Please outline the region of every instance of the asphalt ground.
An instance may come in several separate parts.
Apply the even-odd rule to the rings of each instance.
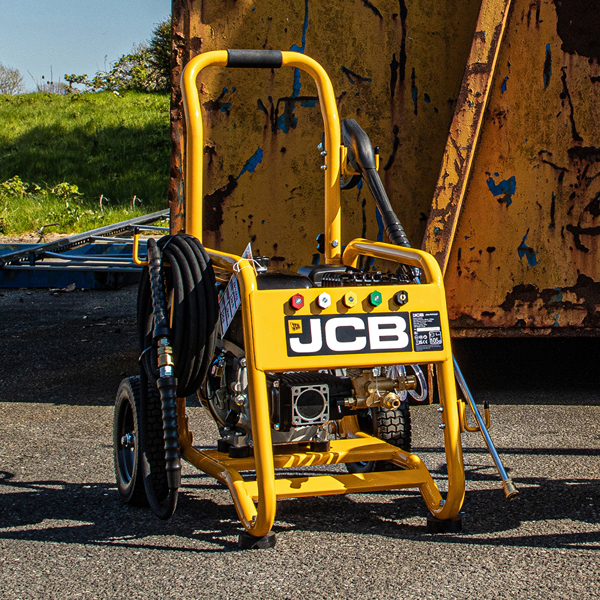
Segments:
[[[43,598],[238,598],[402,598],[600,598],[600,374],[597,339],[456,340],[454,349],[478,403],[488,399],[492,405],[492,435],[508,471],[522,493],[518,501],[507,503],[479,433],[463,435],[467,484],[462,534],[427,534],[425,505],[418,492],[408,491],[279,501],[275,529],[278,544],[272,550],[242,551],[236,546],[240,526],[227,489],[186,465],[177,512],[170,521],[160,521],[147,510],[123,505],[116,492],[112,460],[112,405],[120,379],[136,373],[135,288],[118,291],[51,293],[46,290],[0,290],[0,596],[8,599]],[[443,490],[447,480],[436,406],[413,406],[413,444]],[[216,429],[196,405],[188,408],[196,444],[215,444]]]

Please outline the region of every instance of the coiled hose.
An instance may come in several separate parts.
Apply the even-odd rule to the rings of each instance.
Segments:
[[[138,295],[138,333],[141,351],[140,360],[142,376],[142,423],[140,429],[143,474],[146,493],[151,508],[159,518],[168,519],[175,510],[181,478],[181,470],[177,421],[177,397],[186,397],[196,392],[206,375],[214,349],[217,331],[218,305],[215,277],[208,255],[198,240],[192,236],[182,234],[175,236],[166,236],[157,241],[148,240],[148,255],[149,265],[141,279]],[[150,422],[151,409],[146,391],[148,384],[158,387],[161,402],[162,424]],[[157,456],[156,449],[162,445],[162,456]]]

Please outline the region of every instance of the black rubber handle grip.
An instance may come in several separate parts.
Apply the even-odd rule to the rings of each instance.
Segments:
[[[227,67],[234,68],[281,68],[283,60],[281,51],[277,50],[252,50],[236,49],[234,50],[227,50],[228,56],[228,60]]]

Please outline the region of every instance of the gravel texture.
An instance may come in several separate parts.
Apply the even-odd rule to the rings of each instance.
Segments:
[[[419,494],[409,491],[280,501],[276,519],[277,546],[271,550],[241,551],[236,544],[240,526],[226,488],[185,465],[184,484],[175,517],[163,523],[146,510],[123,506],[116,493],[112,461],[112,405],[120,378],[136,373],[135,288],[112,292],[50,293],[46,290],[0,290],[0,357],[3,367],[0,385],[0,598],[109,598],[146,599],[161,598],[266,599],[369,598],[433,599],[458,598],[600,598],[600,405],[597,340],[459,340],[454,347],[477,399],[492,401],[492,433],[506,466],[522,494],[518,501],[507,503],[479,434],[464,434],[467,492],[462,534],[429,535],[425,529],[426,508]],[[446,476],[435,406],[414,406],[412,410],[415,450],[425,461],[443,490]],[[188,408],[196,444],[214,444],[216,429],[197,405]]]

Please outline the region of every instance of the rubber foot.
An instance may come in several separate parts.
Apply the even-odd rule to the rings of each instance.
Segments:
[[[457,533],[462,531],[462,516],[460,515],[451,519],[442,520],[430,515],[427,519],[427,533]]]
[[[230,445],[228,451],[229,458],[246,458],[252,456],[252,454],[250,446],[234,446]]]
[[[226,440],[220,439],[218,440],[217,441],[217,451],[223,453],[228,453],[230,445]]]
[[[328,439],[324,441],[310,441],[310,451],[317,453],[329,452],[330,448],[330,443]]]
[[[275,547],[276,541],[276,534],[271,531],[266,536],[260,537],[256,537],[251,535],[246,532],[241,533],[238,538],[238,544],[241,549],[266,549]]]

